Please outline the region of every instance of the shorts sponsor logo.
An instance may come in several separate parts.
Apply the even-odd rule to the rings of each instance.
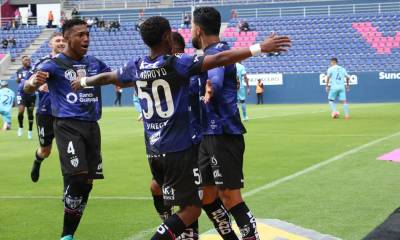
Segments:
[[[217,128],[217,124],[216,124],[215,120],[211,120],[210,123],[210,128],[212,129],[216,129]]]
[[[217,166],[218,164],[218,162],[216,158],[214,157],[216,156],[212,156],[211,160],[212,166]]]
[[[169,186],[163,186],[162,188],[163,194],[164,201],[165,200],[174,200],[175,198],[175,189]]]
[[[64,76],[64,77],[70,81],[74,81],[77,77],[77,72],[76,74],[75,70],[71,69],[69,69],[65,71]]]
[[[100,163],[99,165],[98,163],[97,170],[100,171],[102,170],[102,163]]]
[[[40,137],[39,140],[41,144],[44,144],[44,140],[45,142],[44,138]]]
[[[149,138],[150,145],[153,145],[160,139],[161,131],[157,131],[156,133],[152,134]]]
[[[213,177],[216,178],[222,177],[222,175],[219,170],[219,169],[215,170],[213,172]]]
[[[392,72],[388,73],[386,72],[379,72],[379,79],[382,80],[400,80],[400,72],[396,73]]]
[[[202,200],[204,195],[204,191],[203,190],[199,190],[198,193],[200,200]]]
[[[76,168],[79,164],[79,159],[76,157],[70,160],[72,166],[74,166]]]

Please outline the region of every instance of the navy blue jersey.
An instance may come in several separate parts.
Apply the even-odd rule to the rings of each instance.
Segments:
[[[28,94],[24,93],[24,90],[23,90],[25,82],[29,77],[28,76],[30,69],[31,71],[31,66],[27,67],[22,67],[18,69],[16,75],[17,73],[17,79],[21,80],[20,81],[19,85],[18,83],[17,96],[32,96],[36,94],[34,93]]]
[[[235,135],[244,134],[246,130],[241,121],[239,110],[237,106],[237,87],[236,68],[235,63],[224,67],[220,67],[209,70],[208,72],[201,75],[201,81],[203,86],[207,79],[211,80],[213,87],[213,96],[208,104],[202,104],[203,108],[203,117],[202,122],[203,134],[206,135],[235,134]],[[230,49],[226,42],[220,42],[208,46],[204,51],[206,55],[213,55]],[[201,88],[202,92],[202,96],[204,96],[205,92],[204,88]]]
[[[178,54],[174,56],[160,56],[152,60],[149,57],[134,59],[130,61],[122,68],[118,72],[118,77],[120,82],[125,83],[135,82],[142,109],[144,122],[146,150],[158,154],[182,151],[190,147],[193,143],[192,136],[193,132],[190,125],[189,88],[190,80],[190,76],[199,75],[203,61],[202,57]]]
[[[189,112],[191,131],[192,129],[192,142],[195,144],[201,143],[200,142],[202,138],[201,117],[200,93],[201,81],[201,80],[200,76],[193,76],[190,78],[189,91],[189,106],[190,110]]]
[[[85,56],[79,61],[73,60],[61,53],[55,57],[44,62],[37,67],[37,70],[48,72],[49,76],[47,82],[49,90],[51,102],[52,116],[60,118],[67,118],[85,121],[96,121],[100,119],[102,112],[101,91],[101,87],[88,87],[78,91],[76,93],[71,90],[71,81],[75,80],[78,77],[92,76],[101,73],[110,71],[110,68],[106,64],[94,57],[89,55]]]
[[[39,91],[39,104],[37,110],[37,114],[44,115],[52,115],[51,107],[51,103],[50,94],[47,92]],[[39,66],[43,63],[51,59],[52,57],[51,55],[47,55],[37,60],[33,66],[31,70],[30,70],[25,78],[25,80],[28,80],[37,70],[38,66]]]

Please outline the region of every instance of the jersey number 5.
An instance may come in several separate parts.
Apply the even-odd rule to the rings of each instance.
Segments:
[[[143,88],[147,87],[148,82],[144,81],[138,81],[136,82],[138,90],[138,97],[142,100],[146,100],[147,106],[147,111],[143,110],[143,114],[146,119],[152,118],[154,114],[154,109],[159,117],[163,118],[167,118],[171,117],[174,112],[174,107],[172,95],[169,83],[163,79],[159,79],[151,82],[151,89],[152,93],[151,95],[147,92],[143,91]],[[160,96],[159,89],[163,90],[165,98],[166,109],[162,109]]]

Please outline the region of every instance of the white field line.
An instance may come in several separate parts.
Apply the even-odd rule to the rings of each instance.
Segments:
[[[265,190],[270,189],[283,183],[287,182],[296,178],[302,176],[319,169],[320,168],[342,159],[350,155],[354,154],[363,150],[367,148],[392,138],[400,135],[400,131],[393,134],[377,139],[357,147],[325,160],[309,167],[300,171],[282,178],[276,180],[259,187],[258,187],[243,194],[244,197],[249,197],[254,195],[260,192]]]

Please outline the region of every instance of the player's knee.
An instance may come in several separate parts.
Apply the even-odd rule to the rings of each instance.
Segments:
[[[65,192],[64,204],[64,208],[65,212],[79,216],[81,216],[86,206],[89,194],[92,188],[92,184],[88,183],[88,176],[85,174],[76,175],[68,176],[65,180],[67,184]]]
[[[201,213],[201,207],[193,205],[188,205],[190,206],[182,206],[178,214],[179,216],[185,224],[185,225],[189,226],[190,225],[196,220],[200,217]]]
[[[224,189],[226,190],[222,190],[219,192],[219,196],[224,206],[228,209],[230,209],[243,201],[240,191],[240,189]]]
[[[158,196],[162,195],[162,193],[160,185],[154,180],[152,180],[150,186],[150,190],[153,196]]]
[[[203,205],[207,205],[213,203],[217,197],[218,195],[218,191],[216,186],[204,186],[203,189],[203,194],[202,203]]]

